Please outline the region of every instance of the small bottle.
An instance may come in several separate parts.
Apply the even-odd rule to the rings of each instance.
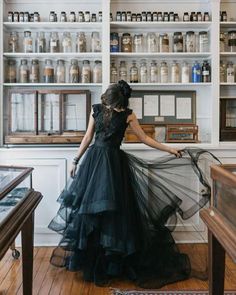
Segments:
[[[24,22],[24,12],[20,12],[19,15],[19,22]]]
[[[197,12],[197,21],[200,22],[202,21],[202,16],[201,12]]]
[[[195,83],[200,83],[201,81],[201,67],[200,65],[196,60],[192,68],[192,82]]]
[[[143,11],[142,14],[142,21],[145,22],[147,21],[147,15],[145,11]]]
[[[150,22],[152,21],[152,14],[149,10],[147,13],[147,21]]]
[[[30,21],[30,17],[29,12],[24,12],[24,22],[29,22]]]
[[[170,12],[169,15],[169,20],[170,22],[174,22],[175,21],[175,17],[174,12]]]
[[[32,13],[31,12],[29,20],[30,22],[34,22],[34,14]]]
[[[121,15],[121,20],[122,22],[127,21],[127,15],[125,11],[123,11]]]
[[[174,61],[171,67],[171,82],[174,83],[179,83],[180,81],[180,71],[179,64],[175,61]]]
[[[29,72],[28,63],[26,59],[22,59],[21,62],[21,64],[19,70],[19,82],[22,83],[28,83],[29,81]]]
[[[91,51],[94,52],[101,52],[101,43],[100,36],[99,32],[92,32],[91,37]]]
[[[139,75],[138,67],[136,65],[136,61],[134,61],[133,60],[132,65],[130,69],[130,83],[138,83]]]
[[[34,12],[34,22],[40,22],[40,16],[38,12]]]
[[[76,22],[76,17],[75,12],[71,11],[73,12],[70,12],[69,18],[69,22]]]
[[[67,53],[73,52],[72,51],[72,40],[70,32],[65,32],[63,33],[62,44],[62,52]]]
[[[102,11],[99,11],[98,16],[98,21],[101,22],[102,22]]]
[[[7,61],[7,65],[6,78],[6,83],[15,83],[17,82],[16,65],[16,61],[11,59]]]
[[[19,22],[19,13],[18,12],[14,12],[13,17],[13,21],[15,22]]]
[[[25,54],[26,53],[32,53],[33,51],[33,39],[31,35],[31,32],[29,31],[25,31],[24,34],[23,46]]]
[[[135,13],[132,13],[131,17],[131,21],[134,22],[138,21],[137,20],[137,17]]]
[[[72,59],[71,62],[71,64],[69,70],[69,82],[72,83],[78,83],[79,81],[79,72],[78,61],[76,59]]]
[[[147,35],[147,52],[157,52],[157,38],[155,33],[153,32],[149,32]]]
[[[110,52],[119,52],[119,34],[116,32],[111,32],[110,35]]]
[[[209,50],[209,45],[208,32],[206,31],[200,31],[199,34],[199,52],[208,52]]]
[[[127,11],[126,18],[127,16],[127,22],[131,22],[132,20],[132,15],[131,11]]]
[[[8,13],[8,22],[13,22],[14,18],[13,20],[13,13],[14,12],[10,11]]]
[[[76,46],[76,51],[79,52],[86,52],[87,50],[87,40],[84,32],[79,32],[77,33]]]
[[[227,22],[227,12],[226,11],[222,11],[221,18],[222,23],[223,22]]]
[[[206,61],[204,61],[202,67],[202,81],[203,83],[207,83],[211,82],[211,68],[208,62]]]
[[[54,83],[54,69],[52,61],[53,60],[47,59],[45,61],[44,73],[43,77],[44,79],[44,83]]]
[[[163,21],[163,19],[162,12],[158,12],[158,21]]]
[[[174,32],[173,37],[173,51],[176,52],[183,52],[183,37],[182,32]]]
[[[67,17],[66,12],[62,11],[60,17],[60,22],[67,22]]]
[[[162,63],[161,61],[160,70],[160,83],[168,83],[168,66],[166,62],[164,60]]]
[[[33,59],[31,62],[30,73],[29,78],[29,82],[32,83],[39,83],[39,61],[37,59]]]
[[[19,36],[17,32],[13,31],[12,33],[11,31],[8,41],[8,52],[15,53],[19,51]]]
[[[143,34],[135,34],[133,38],[133,51],[136,52],[143,52],[144,50],[144,39]]]
[[[224,52],[225,50],[226,40],[225,35],[222,31],[220,34],[220,52]]]
[[[229,62],[227,65],[226,73],[227,75],[227,83],[234,83],[235,81],[235,75],[234,66],[232,62]]]
[[[142,20],[142,18],[141,14],[138,13],[136,17],[136,21],[139,22],[143,21]]]
[[[56,83],[65,83],[65,64],[64,60],[60,60],[62,59],[58,60],[57,59],[57,63],[55,77]]]
[[[190,81],[190,68],[188,63],[186,62],[184,62],[182,66],[182,74],[181,79],[182,83],[189,83]]]
[[[97,18],[95,13],[93,13],[91,17],[91,22],[97,22]]]
[[[57,32],[51,32],[50,36],[49,45],[50,53],[56,53],[60,51],[59,39],[58,34]]]
[[[121,52],[132,52],[132,36],[128,33],[123,33],[122,37],[121,38]],[[117,47],[118,47],[116,52],[120,51],[119,50],[119,42]]]
[[[153,12],[152,17],[153,22],[157,22],[158,20],[158,16],[157,12]]]
[[[187,32],[186,33],[186,52],[196,52],[196,37],[194,32],[193,31],[189,31]]]
[[[49,22],[55,22],[56,21],[55,12],[54,11],[50,11],[49,18]]]
[[[84,15],[84,21],[86,22],[90,22],[90,12],[88,11],[86,11]]]
[[[118,79],[118,71],[116,66],[115,61],[113,61],[111,62],[110,73],[110,82],[113,83],[117,83]]]
[[[114,21],[113,20],[113,16],[111,12],[110,14],[110,22]]]
[[[128,75],[126,62],[124,61],[120,61],[119,70],[118,69],[119,73],[119,80],[122,80],[127,81],[128,79]]]
[[[164,22],[168,22],[169,21],[169,17],[168,12],[164,12],[163,19]]]
[[[81,74],[81,83],[91,83],[91,69],[89,60],[84,60],[83,63]]]
[[[204,12],[204,15],[203,20],[208,22],[209,20],[210,22],[210,17],[208,12]]]
[[[148,83],[148,73],[147,64],[145,60],[141,60],[140,71],[140,83]]]
[[[196,19],[196,15],[195,12],[191,12],[190,16],[190,20],[191,22],[196,21],[193,19]]]
[[[160,52],[169,52],[169,37],[166,33],[162,33],[161,35],[160,33],[159,40],[159,44],[160,42],[159,46]]]
[[[226,82],[227,78],[226,80],[226,72],[227,72],[226,68],[226,64],[222,61],[220,61],[220,83],[222,83]]]
[[[116,14],[116,21],[122,21],[122,18],[121,11],[117,11]]]
[[[93,83],[102,83],[102,62],[99,60],[95,60],[95,64],[93,68]]]
[[[84,22],[85,21],[84,14],[82,11],[79,11],[78,16],[78,22]]]
[[[158,81],[158,69],[156,61],[152,61],[150,67],[150,83],[157,83]]]
[[[37,50],[34,50],[38,53],[45,53],[46,51],[46,42],[45,33],[43,32],[38,32],[36,35],[35,49]]]
[[[174,13],[174,20],[175,22],[179,22],[179,16],[177,12],[175,15]]]
[[[188,12],[184,12],[183,19],[184,22],[189,22],[190,21]]]

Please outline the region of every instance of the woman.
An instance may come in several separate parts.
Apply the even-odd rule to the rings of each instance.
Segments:
[[[171,233],[176,223],[176,216],[180,215],[183,219],[189,218],[208,202],[210,195],[210,187],[201,167],[202,162],[206,165],[205,157],[212,161],[214,156],[205,151],[195,149],[183,150],[183,157],[180,151],[160,143],[145,135],[139,124],[135,115],[128,107],[128,101],[132,91],[129,85],[124,80],[110,86],[102,96],[102,103],[93,105],[87,131],[79,148],[78,153],[73,162],[71,173],[73,179],[68,188],[64,189],[59,199],[61,206],[56,216],[48,227],[63,235],[60,245],[54,250],[51,259],[51,263],[57,266],[64,266],[73,271],[82,270],[85,281],[91,281],[100,286],[105,286],[112,277],[126,277],[137,282],[138,286],[159,288],[166,284],[189,278],[192,273],[189,257],[185,254],[180,253],[172,237]],[[119,148],[128,124],[142,142],[149,146],[173,154],[151,161],[145,161],[123,151]],[[87,149],[92,140],[95,132],[95,143],[89,148],[77,172],[77,164]],[[197,190],[193,188],[197,182]]]

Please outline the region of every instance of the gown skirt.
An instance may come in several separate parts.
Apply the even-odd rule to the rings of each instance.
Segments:
[[[175,228],[177,221],[189,219],[201,208],[208,203],[210,196],[210,165],[219,161],[209,152],[201,149],[191,148],[182,151],[183,157],[179,159],[172,155],[150,160],[145,160],[137,157],[107,143],[95,141],[85,155],[74,178],[69,181],[59,197],[60,207],[54,219],[49,223],[49,228],[62,235],[60,243],[54,250],[50,260],[53,265],[66,268],[72,271],[82,271],[84,280],[93,282],[101,286],[105,285],[113,278],[127,278],[135,282],[139,286],[145,288],[158,288],[164,285],[189,278],[191,271],[191,263],[188,255],[180,252],[172,236],[172,232]]]

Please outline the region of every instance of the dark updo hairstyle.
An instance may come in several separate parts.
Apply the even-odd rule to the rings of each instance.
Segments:
[[[101,97],[102,103],[104,106],[108,106],[112,109],[116,108],[121,109],[125,109],[127,108],[129,103],[129,99],[131,95],[132,90],[128,83],[124,80],[120,80],[119,82],[108,87],[108,88],[105,92]]]

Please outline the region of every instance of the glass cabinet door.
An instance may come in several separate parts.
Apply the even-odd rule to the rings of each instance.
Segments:
[[[232,100],[230,99],[226,101],[226,127],[232,128],[236,128],[236,99]]]

